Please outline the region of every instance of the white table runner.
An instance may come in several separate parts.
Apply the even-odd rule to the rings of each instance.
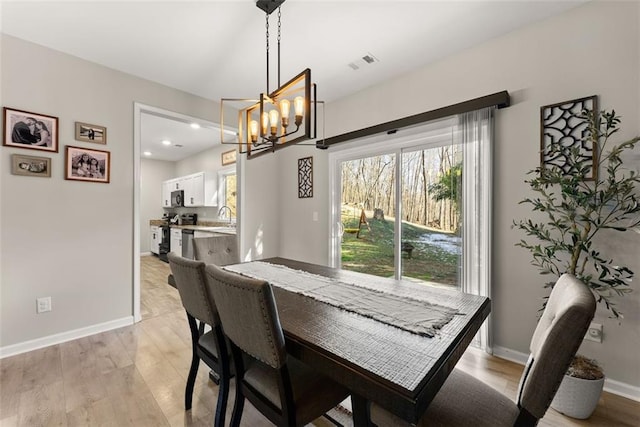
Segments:
[[[349,311],[422,336],[432,337],[458,313],[456,309],[432,303],[421,299],[397,295],[392,293],[366,287],[365,283],[353,283],[330,278],[276,264],[255,261],[223,267],[223,268],[246,276],[267,281],[274,286],[306,296],[327,304]]]

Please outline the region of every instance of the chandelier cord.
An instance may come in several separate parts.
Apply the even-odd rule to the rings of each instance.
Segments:
[[[266,82],[267,94],[269,94],[270,93],[269,88],[269,14],[265,12],[266,22],[265,26],[266,28]]]
[[[281,7],[278,7],[278,16],[277,47],[278,65],[277,69],[278,87],[282,86],[281,85],[280,72],[280,60],[281,54],[280,56],[281,26]]]

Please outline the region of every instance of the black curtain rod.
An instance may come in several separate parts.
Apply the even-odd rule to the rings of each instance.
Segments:
[[[384,132],[388,132],[434,120],[477,110],[488,107],[495,106],[499,109],[511,106],[509,92],[503,91],[458,103],[433,110],[394,120],[376,125],[345,133],[325,139],[316,143],[317,147],[323,148],[343,142],[373,135]]]

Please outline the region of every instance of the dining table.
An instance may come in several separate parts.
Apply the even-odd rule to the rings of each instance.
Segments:
[[[490,313],[490,302],[488,298],[462,292],[456,287],[406,279],[398,280],[277,257],[225,266],[227,270],[265,280],[271,283],[288,353],[349,389],[351,393],[353,421],[355,426],[370,426],[370,406],[372,402],[410,423],[417,423]]]

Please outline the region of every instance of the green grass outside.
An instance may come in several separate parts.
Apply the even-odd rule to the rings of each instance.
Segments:
[[[391,219],[382,220],[368,219],[371,231],[363,225],[359,240],[354,233],[344,232],[342,247],[342,268],[384,277],[392,277],[394,273],[394,260],[393,241],[395,221]],[[447,252],[434,245],[413,242],[423,235],[436,232],[405,222],[403,226],[403,240],[411,240],[415,248],[410,259],[403,251],[402,265],[403,269],[403,275],[423,280],[452,285],[457,285],[458,256]],[[358,218],[348,217],[343,216],[343,223],[346,230],[358,228]]]

